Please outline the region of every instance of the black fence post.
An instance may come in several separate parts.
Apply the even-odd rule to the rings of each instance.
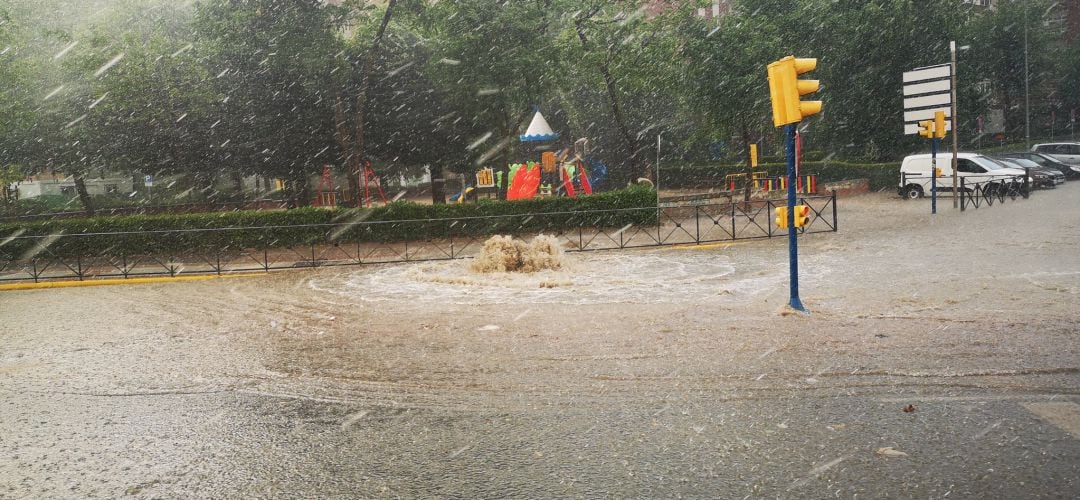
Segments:
[[[767,235],[770,239],[773,235],[773,223],[769,220],[771,215],[774,211],[771,200],[766,200],[766,215],[767,231]]]
[[[736,224],[735,220],[736,212],[736,202],[732,201],[731,204],[731,218],[732,240],[737,240],[736,233]]]
[[[695,241],[698,245],[701,243],[700,230],[700,206],[694,206],[695,230]]]
[[[450,258],[451,260],[455,258],[455,252],[453,232],[453,223],[449,221],[447,223],[447,235],[449,239],[450,253]]]
[[[1027,200],[1029,197],[1031,185],[1030,184],[1030,177],[1031,173],[1030,171],[1030,167],[1025,167],[1025,172],[1023,181],[1023,185],[1022,190],[1023,188],[1022,197]]]
[[[965,186],[965,179],[961,176],[959,180],[960,182],[959,188],[960,190],[960,208],[962,212],[966,210],[966,200],[967,192]]]
[[[835,189],[831,191],[832,217],[833,215],[833,232],[838,232],[838,223],[837,204],[837,200],[836,191]]]

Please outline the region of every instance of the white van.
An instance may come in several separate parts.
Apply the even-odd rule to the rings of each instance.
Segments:
[[[1024,174],[1023,170],[1011,168],[986,156],[975,153],[958,153],[957,158],[958,177],[964,178],[966,190],[972,190],[969,186],[978,184],[984,187],[992,185],[997,186],[1003,183],[1015,180],[1022,182]],[[931,190],[931,154],[920,154],[905,157],[900,168],[899,194],[906,199],[915,199],[929,194]],[[937,191],[941,193],[952,191],[952,152],[937,153],[937,167],[940,172],[937,181]]]

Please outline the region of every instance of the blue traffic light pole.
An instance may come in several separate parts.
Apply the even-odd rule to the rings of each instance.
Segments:
[[[786,134],[787,178],[788,176],[787,189],[788,193],[787,202],[789,250],[790,288],[790,299],[789,304],[791,308],[803,312],[807,312],[799,298],[798,287],[798,269],[797,230],[794,226],[796,195],[796,176],[795,167],[796,157],[795,138],[797,131],[797,123],[784,126]]]
[[[932,183],[932,214],[936,214],[937,190],[936,186],[937,172],[937,162],[936,157],[938,140],[935,133],[935,137],[932,138],[931,169]]]

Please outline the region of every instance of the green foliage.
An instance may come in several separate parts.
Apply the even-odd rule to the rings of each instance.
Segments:
[[[643,186],[575,198],[550,198],[515,201],[485,200],[475,204],[428,205],[400,202],[369,210],[344,209],[330,210],[307,208],[284,211],[240,211],[209,214],[169,215],[147,215],[55,220],[0,224],[0,254],[17,259],[32,251],[41,239],[7,237],[64,235],[47,246],[47,256],[123,256],[226,252],[302,245],[356,242],[386,242],[459,236],[483,236],[491,234],[517,234],[541,231],[556,232],[583,226],[621,227],[627,224],[655,224],[655,192]]]
[[[250,175],[283,178],[300,187],[326,163],[342,167],[348,158],[333,139],[339,122],[352,132],[362,125],[366,142],[358,149],[377,165],[444,168],[460,172],[537,158],[534,150],[515,141],[536,103],[563,139],[558,148],[581,136],[591,139],[591,154],[610,166],[613,180],[645,174],[654,157],[653,142],[662,134],[661,164],[711,159],[721,142],[727,162],[742,158],[747,143],[760,142],[764,154],[780,154],[783,140],[772,125],[765,66],[783,56],[817,57],[824,112],[805,123],[807,145],[826,157],[859,163],[895,160],[926,145],[901,133],[901,73],[913,67],[948,62],[948,41],[971,48],[959,52],[961,147],[975,143],[973,120],[993,109],[1004,109],[1008,139],[1019,137],[1024,126],[1025,94],[1030,94],[1032,134],[1062,133],[1070,109],[1080,108],[1080,41],[1067,42],[1063,20],[1068,3],[1043,0],[996,2],[996,9],[974,9],[960,1],[893,0],[863,3],[816,0],[734,0],[732,15],[708,20],[694,14],[699,2],[642,2],[634,0],[442,1],[400,0],[372,66],[366,96],[359,100],[360,77],[386,2],[351,0],[332,6],[316,0],[51,0],[8,0],[0,6],[0,165],[18,164],[28,173],[48,169],[75,176],[105,171],[185,177],[177,183],[200,190],[219,179]],[[97,71],[118,55],[123,57],[107,71]],[[1024,48],[1030,84],[1025,90]],[[340,120],[333,111],[340,101],[344,112]],[[294,200],[311,199],[295,191]]]
[[[853,163],[837,161],[803,161],[800,171],[804,175],[816,175],[818,183],[833,182],[856,179],[868,179],[872,190],[895,187],[899,174],[899,162],[881,163]],[[726,176],[730,174],[745,174],[746,169],[745,165],[714,163],[693,164],[683,163],[674,163],[662,169],[662,187],[669,188],[726,189],[725,182]],[[786,163],[761,163],[755,172],[764,171],[768,177],[786,176]]]

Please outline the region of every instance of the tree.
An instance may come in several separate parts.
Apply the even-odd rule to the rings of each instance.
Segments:
[[[676,32],[683,15],[677,10],[649,19],[645,17],[643,8],[638,1],[587,2],[565,26],[561,39],[563,71],[568,77],[559,81],[560,93],[571,96],[568,100],[579,123],[584,120],[591,132],[599,136],[600,144],[618,145],[609,149],[608,159],[616,166],[612,173],[614,183],[619,183],[643,176],[650,177],[652,155],[648,154],[650,142],[642,136],[649,131],[677,128],[675,119],[679,95],[678,91],[684,72],[677,55],[681,40]],[[601,110],[592,104],[598,96],[604,104]]]
[[[1053,12],[1051,2],[1045,0],[999,1],[995,9],[984,13],[975,19],[970,30],[971,36],[973,72],[989,83],[990,93],[986,107],[1004,109],[1006,134],[1016,137],[1025,135],[1026,96],[1036,110],[1046,110],[1050,96],[1056,92],[1055,63],[1059,54],[1052,41],[1059,36],[1053,32],[1045,21],[1046,16]],[[1062,81],[1062,90],[1075,85],[1075,81]],[[1025,69],[1030,78],[1029,84],[1025,85]]]
[[[253,174],[288,179],[292,205],[308,204],[307,177],[319,171],[318,165],[334,156],[327,153],[334,145],[333,92],[331,74],[335,53],[339,52],[331,10],[323,9],[319,0],[291,0],[207,1],[196,4],[195,22],[198,44],[203,44],[207,59],[217,76],[209,80],[214,92],[223,95],[219,126],[225,140],[217,146],[230,164],[229,170],[232,175]]]
[[[457,164],[477,167],[495,160],[500,171],[507,172],[513,145],[526,119],[530,117],[532,105],[545,105],[558,78],[556,51],[551,37],[558,12],[547,8],[547,2],[493,2],[480,0],[464,0],[457,2],[441,2],[429,5],[419,23],[435,52],[425,69],[439,88],[456,106],[457,112],[446,120],[463,122],[472,132],[467,150],[462,152]]]

